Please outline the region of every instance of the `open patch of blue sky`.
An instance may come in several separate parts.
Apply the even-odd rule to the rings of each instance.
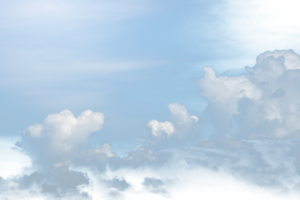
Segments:
[[[300,5],[296,0],[252,0],[248,1],[226,0],[201,1],[191,0],[184,1],[116,0],[75,0],[51,1],[47,0],[9,1],[0,0],[0,110],[0,189],[0,198],[17,199],[21,196],[28,199],[138,199],[142,198],[171,199],[182,199],[189,190],[190,199],[242,199],[296,199],[300,182],[298,146],[300,110],[298,85],[300,64],[299,50],[300,18],[298,12]]]

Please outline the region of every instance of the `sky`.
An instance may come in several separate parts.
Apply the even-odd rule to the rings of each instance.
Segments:
[[[300,136],[300,91],[298,86],[300,82],[300,3],[295,0],[249,0],[245,1],[229,0],[165,0],[85,0],[26,0],[0,0],[0,109],[0,199],[48,200],[65,199],[85,200],[136,199],[224,199],[280,199],[290,200],[299,199],[300,175],[300,156],[299,152]]]

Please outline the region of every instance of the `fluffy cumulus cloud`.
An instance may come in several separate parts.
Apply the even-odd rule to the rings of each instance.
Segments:
[[[198,162],[203,164],[210,168],[220,169],[224,167],[236,175],[256,185],[268,187],[280,188],[284,191],[296,190],[299,186],[299,155],[296,150],[299,143],[299,127],[297,121],[299,121],[299,87],[298,89],[300,72],[299,57],[293,50],[283,51],[276,51],[272,52],[266,52],[258,56],[256,65],[252,68],[246,67],[247,73],[237,76],[221,76],[217,77],[215,71],[211,68],[204,68],[204,75],[198,83],[201,89],[201,95],[210,101],[210,102],[200,118],[200,126],[202,139],[198,144],[199,150]],[[215,149],[210,152],[206,151],[202,152],[206,148]]]
[[[87,110],[80,114],[77,118],[69,110],[65,110],[59,113],[48,115],[42,124],[36,124],[26,128],[22,136],[22,141],[18,145],[25,151],[33,157],[35,161],[40,163],[38,164],[51,164],[58,165],[63,162],[70,160],[73,156],[78,154],[82,148],[86,145],[90,134],[101,129],[104,122],[104,116],[102,113],[92,112],[91,110]],[[44,163],[46,159],[47,163]]]
[[[30,126],[25,129],[21,141],[16,144],[23,152],[30,156],[32,162],[32,166],[28,168],[24,173],[12,178],[7,181],[6,185],[11,185],[10,188],[20,191],[11,196],[10,189],[7,194],[9,199],[17,199],[21,196],[28,196],[29,199],[34,197],[39,198],[55,198],[75,196],[79,199],[86,199],[86,194],[80,192],[76,187],[90,183],[84,173],[74,171],[69,169],[71,159],[82,152],[84,152],[88,145],[88,138],[92,133],[101,129],[104,122],[104,115],[90,110],[85,111],[76,117],[68,110],[61,111],[63,112],[48,115],[45,119],[43,123]],[[105,146],[102,151],[106,151]]]
[[[150,120],[147,124],[151,131],[151,136],[149,134],[143,145],[142,147],[148,149],[153,152],[161,158],[167,159],[167,160],[172,158],[171,154],[168,149],[178,149],[191,144],[198,140],[200,135],[199,126],[199,118],[196,116],[190,114],[185,106],[180,104],[176,102],[177,103],[170,103],[168,106],[170,112],[169,119],[171,121],[160,122],[154,119]],[[156,164],[162,164],[160,159],[156,159]]]
[[[17,145],[22,151],[31,157],[33,165],[18,176],[0,180],[0,198],[17,199],[21,196],[25,199],[131,199],[204,199],[297,199],[299,195],[300,179],[300,157],[299,150],[300,140],[299,135],[300,105],[299,100],[300,58],[293,50],[266,52],[258,56],[256,66],[246,69],[245,74],[233,76],[217,76],[212,67],[204,68],[204,75],[198,82],[201,96],[210,102],[202,114],[197,117],[190,114],[185,106],[178,103],[172,103],[168,105],[170,113],[169,120],[162,123],[152,118],[147,124],[149,132],[139,146],[124,157],[118,156],[110,144],[104,143],[97,148],[89,146],[88,141],[89,136],[103,127],[104,114],[87,110],[77,117],[67,110],[47,116],[43,123],[30,126],[25,129],[21,140]]]

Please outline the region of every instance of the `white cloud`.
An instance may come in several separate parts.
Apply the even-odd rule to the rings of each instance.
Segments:
[[[171,114],[170,121],[161,122],[151,119],[147,125],[151,128],[153,137],[123,158],[118,157],[107,142],[97,149],[87,149],[87,138],[94,132],[102,128],[104,120],[103,114],[87,110],[77,117],[67,110],[47,116],[43,123],[34,125],[26,128],[19,146],[30,155],[37,166],[42,166],[42,172],[37,172],[17,178],[7,184],[20,184],[12,188],[17,188],[15,194],[10,190],[0,193],[0,197],[4,198],[3,194],[13,199],[23,195],[24,199],[29,198],[32,193],[43,199],[48,193],[61,195],[66,198],[78,193],[73,193],[77,188],[82,192],[89,194],[92,199],[112,199],[118,197],[125,199],[180,199],[184,198],[195,199],[297,199],[299,195],[298,189],[300,184],[299,173],[299,139],[294,138],[300,136],[300,102],[300,91],[298,87],[300,78],[299,56],[292,51],[277,51],[263,53],[258,57],[256,65],[252,68],[247,68],[247,74],[236,76],[217,76],[213,68],[204,68],[204,75],[198,83],[202,90],[201,95],[209,100],[209,104],[201,117],[192,116],[187,110],[185,106],[178,103],[172,103],[168,105]],[[197,131],[198,125],[204,126],[210,123],[214,125],[215,132],[204,140],[198,139],[206,133],[204,128],[201,132]],[[168,140],[158,140],[159,136],[166,136]],[[31,192],[24,195],[24,188]],[[83,194],[78,199],[85,198]],[[262,140],[261,137],[269,137]]]
[[[207,129],[202,131],[205,138],[214,136],[220,137],[225,133],[229,132],[230,127],[228,122],[234,114],[238,114],[238,101],[243,98],[255,99],[259,99],[261,95],[261,91],[244,75],[234,76],[216,76],[216,72],[212,66],[203,68],[203,75],[200,79],[196,81],[196,85],[202,90],[197,94],[201,97],[209,100],[210,102],[203,112],[203,115],[201,116],[200,123],[203,129],[207,127]],[[215,134],[208,134],[212,132]]]
[[[191,116],[188,112],[185,106],[178,103],[170,103],[168,106],[169,110],[171,114],[171,118],[173,122],[167,122],[169,121],[163,122],[159,122],[156,120],[150,120],[147,125],[151,128],[152,135],[156,136],[161,136],[164,131],[168,136],[169,136],[173,134],[182,135],[189,131],[192,126],[197,123],[198,119],[199,120],[197,116]]]
[[[230,163],[223,166],[236,180],[270,191],[275,191],[276,195],[285,195],[295,192],[295,189],[289,189],[290,183],[299,181],[299,177],[291,178],[291,173],[295,175],[295,171],[290,172],[288,168],[279,160],[280,166],[275,168],[274,163],[268,163],[263,156],[266,152],[258,152],[255,148],[256,140],[261,140],[266,142],[270,139],[286,139],[299,138],[299,112],[300,105],[297,99],[299,99],[299,89],[295,86],[300,84],[299,80],[300,58],[293,50],[275,50],[273,51],[267,51],[259,55],[256,60],[257,62],[253,68],[245,67],[249,74],[234,76],[216,76],[216,71],[211,67],[203,67],[203,76],[195,82],[201,90],[198,94],[202,97],[208,99],[210,102],[203,113],[200,120],[200,130],[205,139],[197,144],[198,147],[209,149],[237,148],[246,151],[247,159],[252,160],[251,164],[244,164],[240,163],[235,166]],[[297,154],[289,154],[282,152],[282,156],[293,155],[297,158]],[[235,159],[240,160],[245,160],[237,154]],[[294,164],[298,172],[297,160]],[[254,141],[248,141],[244,139],[251,139]],[[228,154],[226,159],[231,159]]]
[[[18,199],[19,196],[24,196],[24,198],[33,198],[48,199],[45,197],[49,196],[54,199],[59,196],[64,198],[79,199],[86,199],[86,196],[78,191],[77,187],[88,183],[88,180],[84,174],[70,170],[69,166],[73,158],[86,152],[88,147],[88,138],[92,133],[101,129],[104,122],[104,114],[88,110],[84,111],[76,118],[70,110],[64,110],[59,113],[51,114],[46,117],[43,123],[30,126],[25,129],[20,142],[16,144],[22,152],[27,154],[32,159],[32,165],[21,174],[6,180],[4,185],[8,187],[7,191],[0,194],[1,198],[7,196],[11,199]],[[92,153],[99,154],[104,154],[110,157],[115,157],[109,145],[106,144],[101,148]],[[17,190],[13,194],[12,190]],[[27,195],[24,191],[28,191]]]
[[[249,73],[245,75],[237,76],[222,76],[216,77],[214,70],[211,68],[204,68],[204,77],[199,81],[199,85],[202,90],[201,95],[211,101],[205,112],[208,115],[219,116],[218,125],[224,124],[224,128],[220,129],[219,134],[225,134],[228,132],[236,132],[233,134],[251,136],[282,137],[299,136],[300,132],[300,127],[297,122],[300,120],[300,105],[298,101],[300,97],[298,88],[300,77],[299,71],[300,65],[299,55],[295,54],[292,50],[287,51],[282,51],[266,52],[258,56],[256,65],[252,68],[246,68]],[[228,117],[221,117],[226,114]]]
[[[44,161],[51,160],[56,160],[56,162],[64,162],[69,159],[73,156],[77,154],[80,148],[87,144],[87,141],[90,134],[101,129],[103,125],[104,121],[104,116],[102,113],[94,112],[90,110],[87,110],[80,114],[77,118],[68,110],[61,111],[63,112],[48,115],[42,124],[37,124],[27,127],[24,131],[23,138],[21,143],[21,147],[30,154],[36,155],[38,160],[40,159]]]
[[[300,69],[300,56],[295,53],[294,52],[293,50],[279,51],[281,50],[276,50],[272,52],[270,51],[268,51],[264,53],[259,55],[257,58],[257,63],[261,63],[265,61],[267,58],[271,56],[275,58],[276,59],[282,56],[283,58],[284,56],[284,66],[289,70]]]

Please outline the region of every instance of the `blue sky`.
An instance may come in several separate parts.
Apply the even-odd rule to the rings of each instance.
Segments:
[[[295,0],[251,0],[242,2],[234,0],[189,1],[107,0],[70,1],[0,0],[0,75],[1,106],[0,121],[1,152],[0,183],[19,191],[15,194],[9,190],[0,192],[1,198],[18,199],[19,195],[29,199],[54,199],[58,198],[99,199],[121,198],[128,199],[143,198],[176,199],[185,193],[183,182],[185,176],[191,191],[191,199],[209,197],[214,190],[224,193],[224,198],[239,199],[244,197],[274,199],[273,194],[283,194],[275,198],[294,199],[299,182],[297,149],[298,135],[298,82],[300,18],[298,12],[300,4]],[[197,183],[204,186],[203,193],[197,193]],[[239,188],[241,192],[232,197],[228,191],[238,192],[233,188]],[[205,180],[194,179],[196,173],[205,176]],[[212,183],[206,188],[205,181]],[[220,198],[212,194],[211,199]],[[221,187],[228,184],[227,190]]]

